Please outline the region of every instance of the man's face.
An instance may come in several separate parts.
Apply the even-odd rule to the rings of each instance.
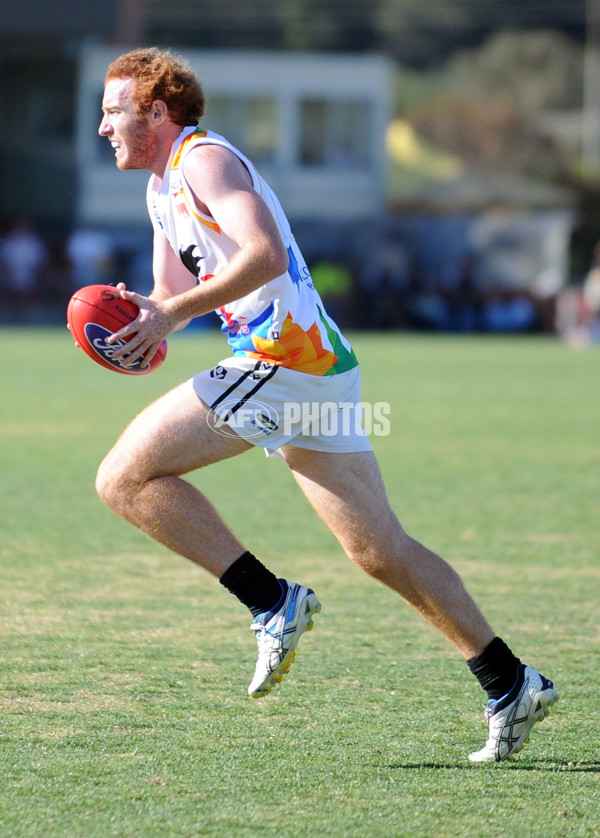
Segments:
[[[152,163],[156,158],[158,142],[147,115],[139,116],[135,113],[134,98],[134,83],[132,79],[109,79],[106,84],[102,103],[103,117],[98,130],[99,134],[108,138],[115,151],[116,165],[120,170],[137,169],[151,169]]]

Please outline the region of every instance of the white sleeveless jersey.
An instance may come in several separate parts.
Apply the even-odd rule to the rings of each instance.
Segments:
[[[199,283],[208,281],[224,267],[238,250],[238,245],[223,233],[213,218],[199,212],[182,170],[183,159],[192,149],[203,144],[216,144],[229,149],[243,162],[251,175],[253,188],[262,197],[274,218],[289,256],[289,266],[286,272],[249,294],[222,307],[216,312],[222,320],[222,329],[235,356],[244,356],[317,376],[342,373],[358,365],[352,349],[335,324],[327,315],[278,199],[250,161],[224,138],[210,131],[192,127],[184,129],[174,144],[162,181],[152,174],[147,189],[148,210],[151,216],[162,229],[167,240]]]

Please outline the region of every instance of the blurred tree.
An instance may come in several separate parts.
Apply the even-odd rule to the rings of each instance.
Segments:
[[[373,10],[375,4],[364,3],[364,0],[287,0],[281,0],[277,5],[277,17],[280,23],[282,46],[288,49],[303,49],[361,51],[377,47],[377,38]]]
[[[167,43],[176,47],[231,47],[281,49],[383,51],[407,66],[423,68],[440,64],[459,48],[475,46],[483,42],[491,33],[505,29],[535,29],[541,26],[562,31],[582,41],[585,31],[585,0],[471,0],[369,0],[219,0],[144,0],[144,10],[146,37],[149,42]]]
[[[586,0],[518,0],[443,0],[418,0],[379,0],[370,5],[375,19],[379,46],[405,64],[420,67],[430,67],[445,61],[457,49],[476,46],[488,39],[491,34],[505,30],[529,31],[543,28],[561,31],[572,39],[583,41],[585,33],[585,18]]]
[[[471,3],[458,0],[445,0],[441,3],[436,0],[421,0],[418,4],[410,0],[381,0],[372,7],[375,18],[378,37],[381,48],[404,64],[415,66],[431,66],[445,60],[457,43],[469,44],[479,39],[483,33],[475,15],[472,14]]]
[[[559,32],[545,30],[534,32],[505,31],[494,34],[478,49],[457,52],[450,60],[447,66],[450,86],[469,98],[482,99],[490,96],[509,95],[522,113],[538,112],[548,109],[572,109],[581,107],[583,99],[583,46]]]
[[[500,95],[484,100],[471,100],[447,92],[410,111],[406,116],[420,136],[434,147],[458,156],[471,166],[556,182],[567,181],[569,169],[568,161],[555,141],[522,116],[515,104],[507,97]]]
[[[560,142],[550,131],[543,117],[555,111],[571,112],[582,106],[583,47],[560,33],[546,31],[542,32],[504,32],[495,34],[480,47],[455,54],[435,75],[436,89],[415,104],[406,108],[403,114],[423,139],[445,152],[460,155],[465,162],[479,167],[558,182],[567,181],[576,165],[572,155],[579,149],[578,141]],[[579,134],[575,119],[575,135]]]

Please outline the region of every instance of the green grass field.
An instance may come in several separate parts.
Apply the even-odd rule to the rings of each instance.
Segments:
[[[303,639],[296,664],[280,689],[259,702],[245,696],[255,663],[255,642],[247,612],[207,574],[152,543],[101,506],[92,489],[96,466],[126,422],[151,399],[227,353],[220,336],[208,333],[173,338],[167,363],[151,376],[133,379],[104,371],[76,352],[66,330],[20,331],[0,330],[3,394],[0,410],[1,481],[0,834],[3,838],[127,838],[291,836],[466,838],[600,836],[600,711],[598,706],[600,565],[600,446],[599,349],[575,352],[552,340],[389,335],[354,337],[363,366],[364,400],[390,402],[391,436],[373,438],[394,507],[408,530],[455,565],[494,626],[520,656],[555,680],[562,699],[515,762],[473,766],[467,754],[485,741],[483,694],[456,653],[393,594],[355,569],[311,511],[283,466],[254,451],[193,476],[251,549],[279,573],[313,585],[324,605],[313,632]]]

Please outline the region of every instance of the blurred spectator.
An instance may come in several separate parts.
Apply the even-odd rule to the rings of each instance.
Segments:
[[[353,293],[353,277],[350,268],[344,263],[327,260],[321,260],[312,265],[310,271],[313,282],[330,315],[338,325],[347,326],[350,322]]]
[[[124,275],[119,277],[119,280],[125,281],[128,289],[135,291],[143,295],[147,295],[151,293],[153,286],[152,245],[152,234],[146,236],[130,251],[124,271]]]
[[[375,246],[368,260],[363,265],[358,274],[359,305],[361,321],[358,325],[368,329],[398,329],[407,325],[407,304],[414,290],[414,279],[410,256],[404,244],[397,240],[386,240]]]
[[[114,247],[111,237],[105,231],[88,225],[73,231],[67,242],[67,254],[71,267],[71,273],[73,288],[75,290],[84,286],[94,284],[109,284],[113,278],[114,264]]]
[[[589,343],[600,341],[600,241],[594,248],[591,264],[582,286],[566,288],[559,296],[557,302],[556,328],[559,334],[572,346],[576,348],[586,347]]]
[[[504,292],[500,291],[490,295],[485,305],[482,316],[482,326],[487,331],[505,333],[531,331],[537,327],[538,317],[536,306],[532,297],[525,292],[517,293],[505,290]]]
[[[586,327],[589,340],[594,342],[600,340],[600,242],[595,248],[591,267],[584,281],[583,290],[583,299],[586,322]]]
[[[16,222],[13,227],[0,242],[0,279],[8,317],[19,322],[23,321],[37,301],[40,284],[40,274],[47,260],[47,251],[45,245],[28,220],[24,219]]]

